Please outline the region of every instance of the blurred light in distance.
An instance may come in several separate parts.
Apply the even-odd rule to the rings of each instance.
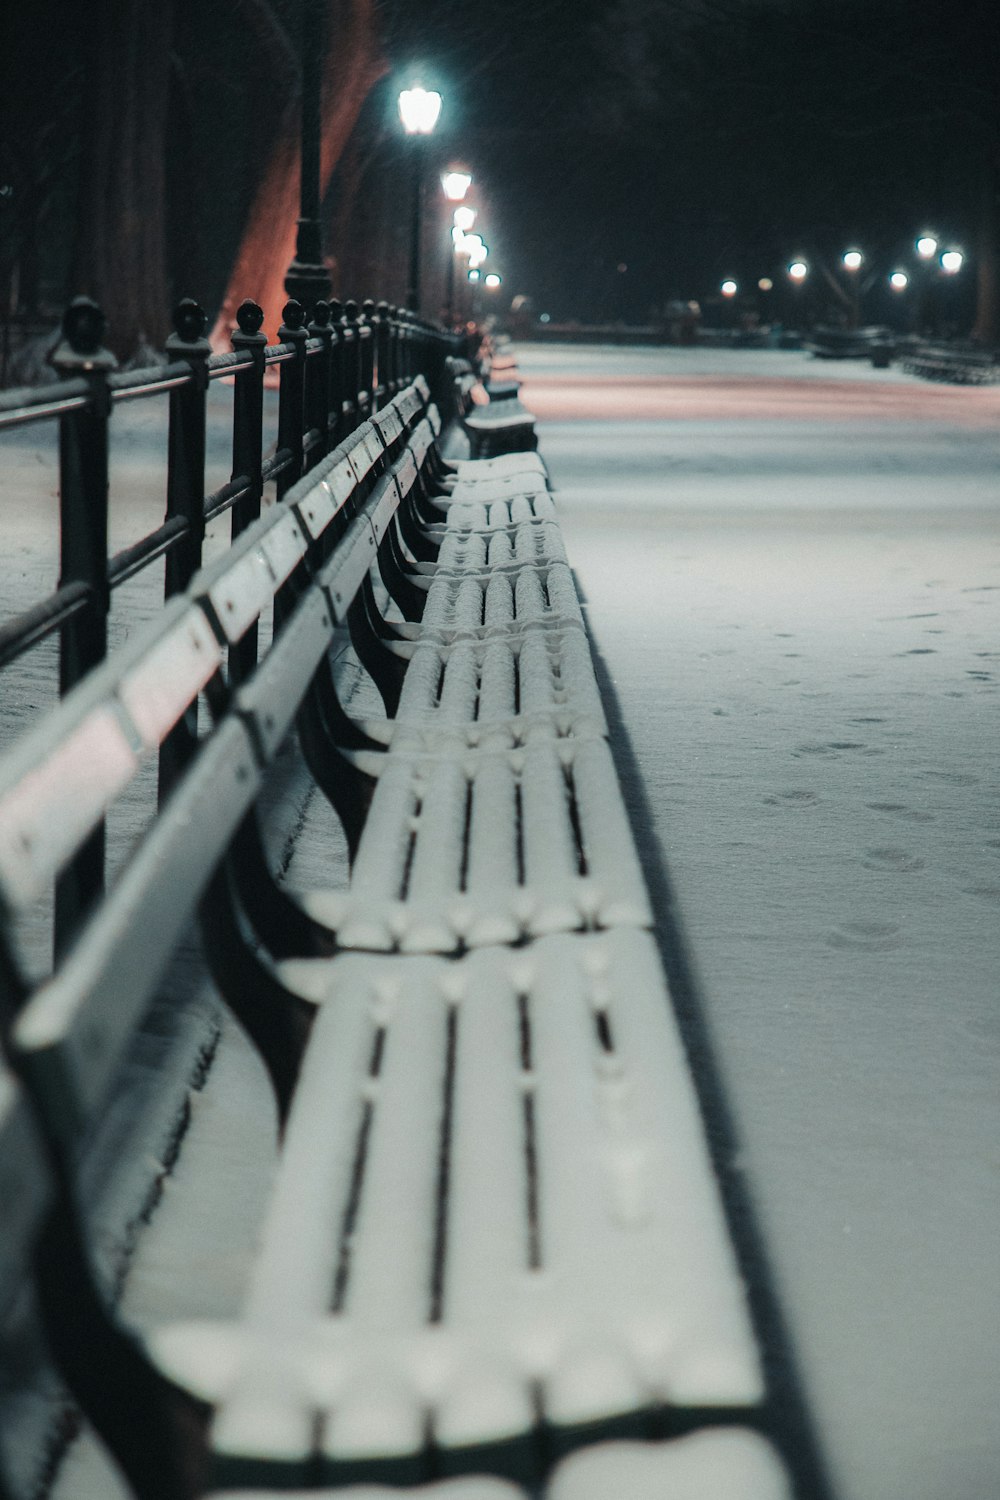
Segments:
[[[472,227],[476,218],[476,210],[468,205],[456,208],[453,215],[453,223],[456,228],[463,233],[467,233]]]
[[[808,266],[802,261],[795,261],[788,266],[788,275],[794,281],[802,281],[808,276]]]
[[[462,169],[453,168],[443,174],[441,178],[442,188],[448,201],[461,202],[472,183],[472,174]]]
[[[772,290],[774,284],[772,279],[768,277],[761,277],[758,282],[758,288],[763,292],[768,292]]]
[[[468,273],[468,280],[471,282],[478,282],[481,276],[479,269],[472,267]]]
[[[738,291],[738,286],[736,282],[730,279],[723,282],[720,288],[722,295],[728,298],[734,297]]]
[[[890,275],[890,283],[894,290],[899,291],[905,290],[909,283],[909,278],[907,274],[901,270],[897,270]]]
[[[500,275],[496,273],[489,273],[484,280],[484,285],[491,290],[498,288],[501,284],[502,279]]]
[[[418,85],[413,88],[401,91],[398,100],[398,107],[401,120],[407,134],[415,135],[429,135],[436,125],[442,106],[442,96],[435,91],[429,91]]]
[[[935,237],[928,235],[924,235],[916,240],[916,249],[917,253],[921,258],[926,260],[932,258],[936,252],[938,247],[938,243]]]
[[[844,253],[842,261],[845,268],[850,271],[856,271],[860,269],[864,258],[862,252],[853,248]]]
[[[544,324],[548,324],[551,320],[549,313],[541,313],[539,317],[539,321]]]
[[[943,253],[940,260],[942,269],[948,274],[954,274],[961,270],[964,260],[964,256],[962,252],[954,249]]]

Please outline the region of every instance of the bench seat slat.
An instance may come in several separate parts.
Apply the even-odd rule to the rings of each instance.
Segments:
[[[463,943],[478,946],[556,931],[599,927],[615,922],[646,927],[652,919],[609,749],[603,740],[537,741],[511,753],[463,752],[424,757],[390,752],[385,757],[347,891],[307,890],[298,896],[312,917],[336,932],[342,947],[411,952],[452,952]]]
[[[526,950],[487,949],[456,961],[343,956],[328,962],[286,960],[281,976],[321,1002],[292,1113],[242,1344],[243,1367],[224,1378],[214,1443],[230,1455],[259,1456],[268,1402],[284,1409],[293,1388],[311,1416],[324,1414],[324,1448],[337,1461],[418,1447],[424,1432],[412,1413],[430,1413],[441,1446],[503,1440],[535,1426],[534,1389],[547,1420],[561,1427],[660,1405],[696,1411],[753,1405],[762,1394],[758,1360],[683,1051],[651,937],[618,930],[610,934],[545,939]],[[328,1275],[330,1211],[339,1204],[335,1234],[355,1230],[346,1285],[334,1313],[336,1274],[325,1314],[313,1309],[323,1278],[300,1264],[309,1246]],[[380,1020],[385,1034],[347,1089],[351,1110],[330,1085]],[[327,1166],[317,1205],[285,1184],[300,1174],[315,1181],[317,1155]],[[371,1105],[365,1161],[358,1172],[358,1122]],[[304,1377],[289,1384],[287,1348]],[[178,1329],[174,1357],[183,1361],[184,1334]]]

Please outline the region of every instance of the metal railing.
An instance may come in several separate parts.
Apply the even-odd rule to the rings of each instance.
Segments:
[[[278,501],[300,477],[420,372],[439,400],[444,393],[445,359],[462,345],[461,339],[386,304],[317,302],[310,322],[298,300],[286,302],[277,344],[266,343],[263,309],[250,300],[239,307],[231,352],[211,354],[204,311],[190,298],[175,307],[166,364],[123,372],[102,342],[106,319],[97,304],[80,297],[68,307],[51,361],[59,379],[46,386],[0,392],[0,431],[29,423],[59,422],[59,577],[56,589],[0,626],[0,669],[58,633],[58,691],[64,696],[107,656],[112,591],[162,558],[165,599],[184,591],[201,566],[207,524],[229,511],[233,540],[259,517],[266,486],[272,483]],[[109,465],[113,410],[118,403],[166,395],[168,406],[164,521],[136,542],[109,556]],[[105,830],[101,824],[57,882],[54,913],[54,944],[59,952],[105,884]],[[232,381],[232,476],[215,490],[206,493],[206,440],[210,383]],[[159,794],[169,786],[175,757],[187,753],[196,725],[179,724],[161,753]],[[278,375],[277,439],[272,452],[265,454],[265,382],[271,369]],[[259,652],[255,625],[230,658],[238,676],[253,670]]]
[[[213,355],[205,335],[207,317],[196,302],[186,298],[175,309],[165,365],[123,372],[103,345],[105,317],[91,300],[77,297],[64,314],[61,338],[50,359],[59,379],[50,385],[0,392],[0,429],[50,420],[59,421],[60,572],[56,590],[0,627],[0,669],[59,630],[60,634],[60,690],[63,694],[105,657],[111,592],[157,559],[165,558],[165,596],[182,591],[200,566],[206,523],[231,510],[234,538],[259,515],[264,486],[273,481],[279,499],[296,480],[416,374],[424,373],[434,391],[439,389],[445,357],[457,351],[458,338],[386,304],[318,302],[307,325],[303,306],[293,299],[285,305],[278,343],[270,346],[261,330],[265,315],[251,300],[239,307],[232,352]],[[125,550],[108,557],[108,515],[110,419],[116,403],[167,394],[169,415],[164,523]],[[234,382],[232,478],[212,492],[205,492],[206,407],[209,382],[227,377]],[[270,369],[278,370],[278,433],[275,451],[264,457],[264,383]]]

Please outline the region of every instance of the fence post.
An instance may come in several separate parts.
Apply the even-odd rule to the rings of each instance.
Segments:
[[[369,418],[375,408],[375,376],[377,324],[375,320],[376,306],[372,299],[366,299],[362,305],[362,314],[359,327],[361,342],[359,397],[362,403],[361,420]]]
[[[279,388],[278,448],[290,451],[291,463],[279,472],[276,478],[276,494],[279,501],[303,473],[303,442],[305,427],[305,370],[308,334],[305,328],[305,309],[299,301],[293,298],[284,305],[279,335],[280,342],[293,347],[294,358],[280,365]]]
[[[107,378],[116,365],[115,357],[102,344],[107,319],[95,301],[79,296],[67,308],[62,319],[62,336],[49,360],[61,377],[84,376],[91,387],[87,406],[60,417],[60,586],[79,583],[87,589],[87,607],[60,628],[59,687],[63,696],[105,657],[107,646],[107,618],[110,606],[108,575],[108,427],[112,402]],[[84,910],[102,893],[104,881],[104,824],[96,829],[57,882],[55,906],[55,947],[57,955],[63,952]]]
[[[359,307],[357,301],[352,298],[345,303],[345,322],[352,335],[346,354],[345,362],[347,379],[347,397],[350,407],[349,431],[353,431],[363,419],[360,399],[361,383],[361,331],[359,321]]]
[[[331,415],[331,447],[335,447],[349,429],[347,423],[345,322],[342,302],[333,297],[330,301],[331,322],[335,339],[332,358],[330,411]]]
[[[208,361],[212,349],[205,335],[208,318],[198,302],[186,297],[177,304],[171,317],[175,328],[164,344],[169,359],[185,360],[191,368],[191,382],[169,393],[168,459],[166,519],[183,518],[187,529],[167,555],[165,565],[165,598],[184,591],[200,567],[205,529],[204,512]],[[196,700],[161,745],[159,757],[158,801],[162,804],[182,767],[189,761],[197,742],[197,704]]]
[[[208,363],[211,347],[205,335],[207,316],[196,300],[185,298],[176,305],[172,317],[175,331],[167,337],[165,346],[169,359],[185,359],[193,374],[190,383],[169,393],[168,465],[166,517],[183,517],[187,526],[186,534],[167,556],[165,594],[167,598],[185,589],[200,566],[205,526],[204,521],[206,414],[208,383]]]
[[[377,304],[375,315],[375,409],[380,409],[388,402],[392,395],[391,374],[391,333],[388,304],[383,300]]]
[[[332,379],[335,335],[331,323],[331,306],[326,300],[319,300],[314,305],[312,319],[307,328],[311,337],[320,339],[322,347],[319,353],[313,355],[306,365],[306,428],[318,431],[319,440],[311,453],[305,456],[305,469],[311,468],[335,443],[333,423],[334,400]]]
[[[233,540],[259,516],[262,496],[263,401],[266,337],[261,331],[264,315],[259,305],[247,298],[239,307],[236,314],[238,327],[230,338],[235,351],[248,353],[252,360],[251,366],[236,371],[234,386],[233,424],[233,480],[245,482],[248,487],[247,494],[232,507],[232,534]],[[253,668],[257,657],[257,627],[255,623],[230,654],[231,675],[237,680]]]

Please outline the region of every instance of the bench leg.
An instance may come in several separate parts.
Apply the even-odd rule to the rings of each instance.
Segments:
[[[237,885],[227,857],[208,886],[198,908],[208,963],[217,988],[256,1046],[269,1073],[275,1093],[282,1127],[286,1119],[313,1018],[314,1008],[282,987],[265,956],[254,946],[255,936],[239,903]]]

